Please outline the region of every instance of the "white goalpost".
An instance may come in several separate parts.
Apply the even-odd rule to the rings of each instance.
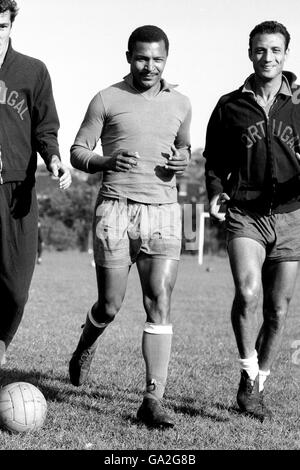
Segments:
[[[205,220],[210,217],[209,212],[204,211],[204,203],[197,203],[194,207],[194,205],[190,203],[183,205],[183,225],[185,244],[185,249],[188,251],[198,251],[198,264],[201,265],[203,264],[204,239],[205,227]]]

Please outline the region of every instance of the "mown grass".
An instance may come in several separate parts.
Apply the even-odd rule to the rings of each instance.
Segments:
[[[227,450],[246,449],[275,450],[300,449],[299,418],[300,365],[293,364],[291,357],[295,351],[291,346],[295,340],[300,340],[300,319],[298,313],[300,302],[300,276],[298,276],[294,297],[291,304],[284,340],[266,389],[266,400],[274,412],[274,419],[270,422],[261,423],[241,415],[236,408],[235,398],[239,377],[236,346],[230,322],[230,311],[233,294],[233,285],[227,257],[205,257],[203,266],[199,266],[195,256],[183,255],[172,302],[172,312],[174,335],[165,402],[176,419],[176,427],[165,431],[148,429],[136,421],[136,411],[141,402],[144,385],[144,364],[141,352],[141,339],[145,317],[142,306],[142,299],[136,267],[131,270],[125,301],[117,319],[104,334],[92,366],[89,384],[79,388],[73,387],[68,381],[68,362],[78,340],[88,307],[95,301],[96,289],[95,275],[88,255],[76,252],[53,253],[45,252],[43,264],[36,267],[25,315],[19,330],[9,350],[7,365],[0,371],[1,385],[17,381],[28,381],[39,387],[46,397],[48,404],[47,419],[42,429],[33,433],[13,435],[0,430],[0,450],[79,450],[83,449],[102,450],[195,450],[210,449]]]

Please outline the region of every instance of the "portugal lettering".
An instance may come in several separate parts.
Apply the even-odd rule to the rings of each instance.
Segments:
[[[292,127],[288,125],[286,125],[281,121],[277,121],[274,119],[270,122],[271,128],[272,135],[278,138],[295,152],[296,152],[297,148],[299,145],[300,139],[299,134],[296,134]],[[261,120],[252,125],[247,128],[247,132],[243,133],[241,138],[243,142],[247,148],[251,148],[253,145],[266,137],[265,122],[264,120]]]
[[[9,106],[15,110],[18,113],[21,120],[24,120],[24,114],[28,111],[28,107],[26,106],[26,102],[24,98],[21,98],[20,94],[16,91],[15,90],[11,91],[8,89],[4,81],[0,81],[0,105],[5,105]]]

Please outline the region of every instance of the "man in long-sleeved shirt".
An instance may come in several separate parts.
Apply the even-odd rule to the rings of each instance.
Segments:
[[[59,177],[59,185],[63,190],[71,184],[70,171],[61,163],[57,139],[59,124],[53,97],[50,77],[46,67],[41,61],[14,51],[11,44],[10,36],[12,25],[18,10],[16,2],[12,0],[0,0],[0,300],[0,365],[5,363],[6,351],[16,332],[21,321],[28,294],[36,259],[38,215],[35,187],[35,174],[37,163],[37,152],[42,156],[49,171],[55,176]]]
[[[71,150],[71,163],[77,168],[90,173],[103,171],[103,178],[95,208],[94,227],[94,250],[98,287],[98,300],[88,313],[84,329],[69,365],[71,383],[78,386],[85,381],[96,349],[99,337],[120,309],[126,290],[127,280],[131,265],[136,262],[141,282],[147,318],[143,334],[142,350],[146,365],[146,388],[143,402],[138,412],[138,419],[151,426],[173,426],[173,420],[161,405],[166,383],[172,336],[172,325],[170,321],[170,306],[171,294],[175,283],[181,247],[181,212],[177,200],[176,175],[183,172],[190,156],[190,144],[189,131],[191,112],[189,100],[161,77],[166,63],[168,52],[168,38],[162,30],[154,26],[143,26],[134,31],[129,39],[127,57],[131,72],[123,80],[99,92],[91,102]],[[103,157],[93,151],[100,138],[102,143]]]

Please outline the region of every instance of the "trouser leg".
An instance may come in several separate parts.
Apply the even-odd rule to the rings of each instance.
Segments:
[[[24,183],[6,183],[0,189],[0,340],[4,341],[7,348],[17,331],[23,315],[25,305],[28,299],[29,288],[34,270],[37,246],[37,203],[35,190]]]

